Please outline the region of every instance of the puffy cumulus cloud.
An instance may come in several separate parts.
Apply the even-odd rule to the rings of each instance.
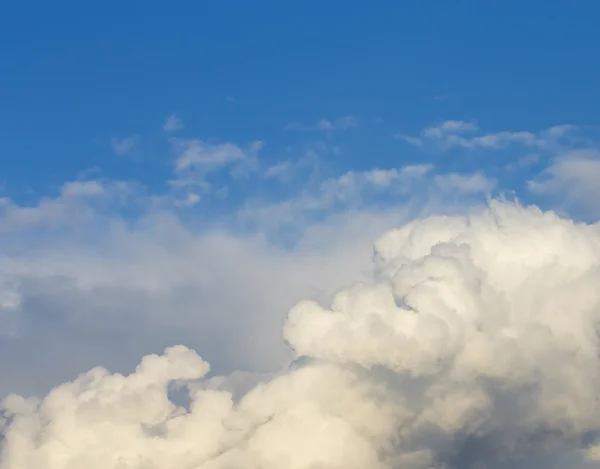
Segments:
[[[465,216],[438,216],[417,220],[382,235],[375,244],[373,276],[336,294],[328,308],[315,301],[302,301],[290,310],[283,334],[299,358],[291,367],[249,385],[245,392],[233,392],[227,378],[205,379],[209,366],[191,350],[181,346],[166,349],[165,354],[146,356],[133,374],[124,376],[96,368],[54,389],[41,399],[26,399],[13,395],[2,401],[5,417],[1,469],[132,468],[341,468],[533,468],[598,468],[596,443],[600,422],[598,405],[600,373],[597,326],[600,313],[600,226],[575,223],[535,208],[493,201],[488,209]],[[187,389],[187,399],[177,399],[175,390]]]
[[[156,352],[175,342],[197,349],[221,373],[240,367],[255,371],[271,370],[290,357],[280,332],[286,310],[303,297],[326,300],[343,284],[364,278],[370,267],[370,243],[375,236],[418,213],[454,209],[445,199],[427,206],[422,200],[409,202],[432,177],[434,167],[427,164],[346,172],[326,180],[317,176],[288,197],[274,198],[273,194],[251,206],[245,197],[228,201],[229,212],[211,213],[201,184],[209,173],[245,164],[259,152],[260,143],[244,146],[176,140],[175,178],[186,187],[160,194],[135,183],[106,180],[78,180],[64,184],[55,197],[45,197],[29,207],[4,198],[0,205],[0,375],[11,377],[0,381],[0,396],[13,390],[26,395],[42,391],[98,363],[119,372],[129,368],[143,353]],[[304,167],[309,179],[317,172],[309,155],[303,161],[291,161],[294,171]],[[456,203],[444,190],[443,198]]]

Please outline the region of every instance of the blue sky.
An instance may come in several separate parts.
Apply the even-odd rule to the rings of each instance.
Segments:
[[[195,348],[221,372],[234,369],[271,370],[290,356],[280,334],[286,312],[298,299],[311,298],[325,302],[341,287],[361,279],[371,270],[372,241],[385,230],[427,213],[465,212],[503,194],[590,221],[600,218],[600,127],[599,3],[590,1],[416,2],[165,2],[129,0],[100,2],[8,2],[0,7],[2,144],[0,163],[0,374],[14,377],[0,384],[0,391],[36,392],[99,363],[120,371],[136,364],[141,356],[179,342]]]
[[[386,2],[370,5],[353,2],[305,2],[295,5],[272,2],[184,2],[174,5],[153,1],[106,2],[98,6],[80,2],[32,3],[15,2],[1,8],[0,35],[4,48],[0,95],[3,110],[1,176],[5,195],[28,204],[43,196],[56,196],[62,183],[82,178],[82,171],[96,170],[83,178],[137,181],[153,194],[166,194],[178,152],[170,138],[195,139],[216,144],[229,142],[243,148],[258,140],[264,144],[259,154],[262,169],[287,161],[302,159],[311,148],[318,159],[322,179],[353,171],[400,167],[407,164],[435,164],[440,171],[487,171],[499,179],[498,188],[521,190],[530,173],[549,165],[542,154],[540,165],[521,169],[518,174],[497,174],[499,163],[522,158],[527,149],[512,147],[501,152],[429,150],[408,145],[399,135],[416,135],[449,119],[477,124],[482,134],[525,131],[535,133],[557,125],[597,127],[600,98],[596,91],[600,70],[596,59],[600,38],[597,22],[600,6],[591,1],[579,1],[576,7],[565,1],[481,3]],[[241,178],[234,185],[223,174],[213,174],[219,187],[227,185],[227,204],[253,196],[282,198],[293,184],[278,187]],[[182,130],[166,133],[161,127],[172,113],[182,121]],[[346,117],[354,120],[329,133],[321,124]],[[214,200],[202,210],[215,210]],[[296,191],[307,181],[300,178]],[[295,131],[285,128],[297,122]]]

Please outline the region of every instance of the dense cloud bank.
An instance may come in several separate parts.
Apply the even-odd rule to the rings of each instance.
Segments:
[[[134,373],[126,376],[97,368],[55,388],[41,400],[10,396],[1,403],[5,416],[0,469],[231,469],[236,468],[285,469],[566,468],[600,467],[600,365],[597,327],[600,316],[600,227],[575,223],[552,213],[495,201],[485,211],[466,217],[429,217],[384,234],[375,244],[373,279],[338,292],[329,308],[311,300],[299,303],[289,312],[283,335],[300,359],[276,376],[251,377],[240,373],[231,377],[205,379],[210,366],[191,350],[180,345],[166,349],[163,355],[146,355]],[[182,389],[189,394],[189,404],[179,403]]]

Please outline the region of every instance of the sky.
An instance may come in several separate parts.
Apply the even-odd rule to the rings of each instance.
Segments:
[[[597,340],[563,321],[551,304],[564,306],[584,329],[595,330],[600,312],[594,291],[600,256],[598,237],[600,210],[600,60],[600,4],[592,1],[460,2],[207,2],[107,1],[98,3],[66,1],[10,2],[0,7],[0,321],[0,395],[2,412],[56,421],[59,441],[71,438],[51,410],[61,395],[76,407],[80,395],[131,385],[144,403],[139,382],[202,381],[201,388],[226,388],[241,396],[258,381],[269,384],[249,396],[239,415],[260,417],[268,402],[275,401],[287,385],[301,401],[330,405],[329,389],[353,388],[344,403],[364,406],[364,415],[373,415],[363,396],[399,380],[405,384],[380,399],[407,402],[449,439],[416,424],[405,447],[381,467],[421,468],[437,460],[445,468],[480,467],[469,437],[503,451],[515,443],[506,435],[519,433],[498,416],[509,398],[532,411],[518,422],[527,440],[542,427],[569,435],[549,452],[535,445],[506,459],[490,456],[490,467],[598,467],[564,448],[600,429],[586,420],[592,400],[600,367],[591,356]],[[0,469],[67,469],[66,460],[53,445],[25,453],[8,443],[0,451]],[[375,465],[367,448],[354,459],[302,459],[303,451],[288,456],[296,468]],[[74,379],[98,365],[116,373],[131,373],[143,357],[175,346],[122,383],[119,376]],[[401,375],[409,372],[436,380],[431,401],[417,402]],[[443,310],[417,323],[386,313],[377,319],[363,317],[364,312],[437,308]],[[440,405],[465,393],[482,399],[463,408],[484,423],[471,433],[475,421]],[[54,387],[42,414],[27,414],[13,395],[43,397]],[[504,383],[511,392],[469,387],[473,375]],[[380,445],[400,420],[364,431]],[[488,358],[506,353],[506,362],[486,368],[474,358],[478,350]],[[325,395],[306,395],[302,380],[317,380]],[[535,386],[509,371],[518,366],[540,378]],[[394,378],[368,372],[346,375],[351,367],[387,369]],[[103,460],[104,467],[139,467],[125,454],[123,461]],[[285,464],[266,450],[260,468]],[[488,350],[472,332],[483,326],[492,345]],[[13,441],[14,428],[0,423],[0,440]],[[251,421],[246,442],[262,455]],[[352,442],[355,421],[337,429]],[[566,364],[574,354],[587,377]],[[433,372],[431,357],[453,365]],[[568,390],[556,386],[567,379],[581,384]],[[74,442],[72,464],[84,464]],[[140,421],[155,410],[140,404]],[[569,411],[555,407],[566,392]],[[519,277],[530,290],[522,292],[511,279]],[[586,446],[593,462],[600,444]],[[303,422],[309,434],[319,420]],[[467,438],[455,452],[451,441]],[[450,310],[460,311],[460,328]],[[508,335],[519,345],[513,355]],[[578,291],[577,301],[562,291]],[[548,367],[556,358],[564,367]]]
[[[593,91],[600,75],[595,56],[599,34],[596,27],[598,8],[595,2],[504,2],[500,5],[465,2],[442,6],[427,2],[379,2],[377,6],[331,2],[295,6],[265,2],[179,3],[176,8],[161,2],[103,2],[101,7],[75,2],[30,5],[17,2],[4,6],[0,27],[4,49],[0,93],[4,117],[1,131],[3,143],[2,181],[5,195],[28,204],[45,195],[56,195],[64,181],[75,180],[86,171],[95,170],[94,177],[140,182],[154,194],[169,193],[175,159],[182,151],[174,142],[196,139],[213,144],[231,143],[245,150],[254,142],[262,142],[259,172],[291,160],[301,160],[309,149],[318,153],[323,179],[351,170],[364,171],[374,167],[389,168],[409,164],[433,163],[443,171],[472,171],[485,168],[499,180],[499,189],[521,188],[525,179],[544,167],[541,163],[526,173],[505,175],[501,168],[528,152],[539,153],[540,148],[516,146],[505,152],[451,152],[430,147],[418,149],[397,136],[414,135],[451,119],[476,124],[482,134],[502,132],[536,132],[566,124],[595,129],[599,104]],[[237,184],[225,206],[253,197],[289,195],[280,187],[268,187],[264,182],[246,178]],[[171,114],[175,125],[167,132],[162,128]],[[214,187],[228,185],[219,173]]]

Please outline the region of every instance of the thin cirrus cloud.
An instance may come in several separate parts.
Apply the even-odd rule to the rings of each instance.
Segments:
[[[293,227],[302,226],[324,213],[370,209],[376,211],[397,208],[401,212],[400,205],[406,208],[425,207],[428,201],[438,208],[450,208],[443,200],[451,193],[466,205],[468,198],[487,196],[496,188],[496,181],[485,176],[482,172],[470,173],[462,173],[437,171],[433,164],[418,164],[392,168],[378,168],[362,171],[348,171],[338,176],[326,178],[314,184],[307,184],[298,194],[282,200],[270,201],[250,199],[243,204],[237,215],[240,220],[257,222],[265,228],[276,229],[281,226]]]
[[[264,173],[264,177],[268,179],[283,179],[290,175],[293,170],[295,165],[290,161],[286,161],[284,162],[280,162],[268,167]]]
[[[504,131],[488,133],[483,133],[475,123],[456,120],[448,120],[438,125],[423,129],[417,137],[399,133],[394,136],[416,147],[423,147],[430,146],[443,150],[447,150],[452,148],[497,150],[514,145],[520,145],[531,148],[548,149],[558,145],[559,141],[577,129],[570,125],[564,125],[554,126],[539,132],[521,131]]]
[[[546,169],[536,177],[528,181],[528,187],[532,192],[562,201],[563,206],[581,206],[594,216],[600,215],[600,165],[600,151],[593,149],[586,150],[575,150],[567,152],[556,157]]]
[[[229,175],[234,179],[242,178],[252,173],[256,167],[258,155],[263,145],[262,141],[254,141],[244,147],[228,142],[212,144],[198,139],[171,139],[171,143],[176,154],[174,166],[174,178],[169,181],[171,185],[178,187],[203,187],[206,191],[210,185],[207,179],[210,174],[225,169],[229,170]]]
[[[182,150],[181,154],[176,158],[175,165],[175,171],[185,171],[193,168],[198,169],[204,172],[209,172],[236,162],[245,161],[256,158],[263,145],[262,141],[255,141],[251,143],[245,148],[229,142],[218,144],[213,144],[199,140],[193,140],[176,139],[171,142]]]
[[[163,125],[163,130],[166,132],[173,132],[181,130],[185,127],[180,117],[175,114],[171,114],[166,120]]]
[[[141,136],[136,134],[121,138],[114,137],[110,139],[110,145],[115,155],[120,156],[125,156],[130,155],[136,150],[139,145],[141,141]]]
[[[479,171],[472,174],[466,174],[452,173],[437,175],[433,178],[433,183],[443,190],[450,191],[456,191],[462,193],[473,193],[490,194],[496,187],[497,181]]]
[[[332,119],[322,118],[318,120],[313,124],[303,124],[299,122],[294,122],[287,124],[284,128],[284,130],[293,131],[291,130],[300,131],[322,131],[328,133],[347,130],[358,127],[358,119],[352,115],[347,115]]]

